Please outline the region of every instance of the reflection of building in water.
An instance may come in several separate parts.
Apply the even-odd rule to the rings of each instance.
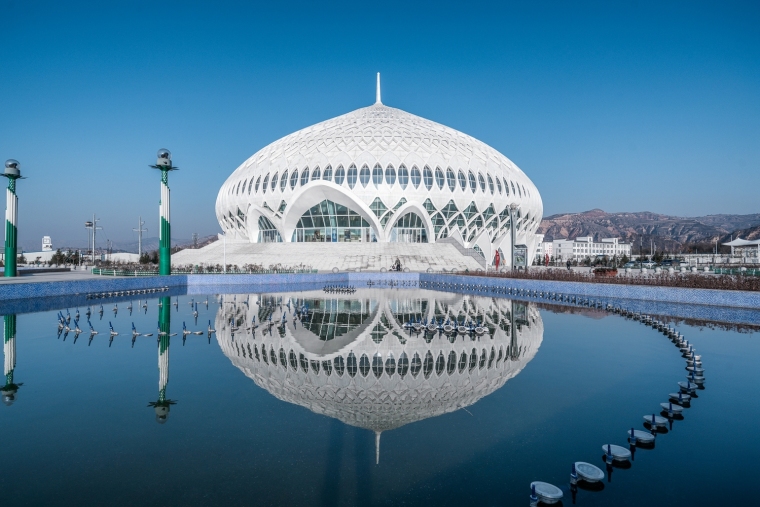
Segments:
[[[387,291],[379,290],[359,290],[355,295],[324,295],[322,291],[288,295],[253,295],[224,299],[216,319],[217,339],[224,353],[251,379],[279,399],[304,406],[317,413],[336,418],[348,424],[376,432],[378,447],[380,433],[416,421],[454,411],[470,405],[499,388],[523,369],[536,353],[542,340],[543,326],[539,312],[535,307],[502,299],[421,291]],[[433,318],[482,321],[488,330],[483,336],[410,333],[402,325],[410,320],[429,320]],[[307,304],[311,318],[309,322],[294,321],[292,308]],[[260,326],[253,332],[246,330],[255,315],[257,323],[273,320],[274,327]],[[279,326],[283,311],[287,314],[286,326]]]
[[[166,391],[169,375],[169,350],[171,334],[170,329],[171,301],[169,297],[163,297],[159,315],[158,344],[159,393],[158,401],[154,402],[150,402],[148,405],[154,407],[156,415],[156,421],[161,424],[166,422],[170,410],[170,406],[177,402],[166,398]]]
[[[0,390],[3,403],[8,406],[12,405],[15,399],[18,388],[23,384],[14,384],[14,373],[16,362],[16,314],[4,315],[4,368],[5,384]]]

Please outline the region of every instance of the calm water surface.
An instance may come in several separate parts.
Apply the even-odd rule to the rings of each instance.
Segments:
[[[79,307],[81,335],[57,329],[56,310],[5,316],[5,405],[0,407],[3,466],[0,482],[1,505],[205,504],[210,505],[527,505],[531,480],[545,480],[566,489],[565,506],[573,503],[567,488],[571,463],[582,459],[603,468],[601,445],[609,442],[624,445],[629,428],[644,429],[642,415],[654,413],[686,375],[684,358],[665,336],[637,322],[593,310],[542,306],[510,300],[418,290],[382,289],[327,296],[322,291],[177,297],[134,301],[131,316],[126,302],[104,303],[102,318],[96,302],[90,322],[99,333],[91,338],[84,307]],[[752,503],[760,458],[756,366],[760,350],[756,333],[678,324],[703,357],[707,387],[651,450],[639,449],[629,469],[615,468],[603,491],[578,491],[577,505],[719,505],[729,497],[738,505]],[[403,323],[431,318],[482,321],[487,329],[483,335],[410,332]],[[309,319],[294,319],[294,308],[308,306]],[[183,323],[203,335],[182,335]],[[132,338],[132,322],[139,333],[153,335]],[[119,335],[109,337],[109,321]]]

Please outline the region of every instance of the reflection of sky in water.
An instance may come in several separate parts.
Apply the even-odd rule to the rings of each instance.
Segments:
[[[357,292],[356,300],[371,300],[358,325],[328,341],[292,322],[291,314],[283,331],[227,334],[225,314],[234,310],[243,326],[251,322],[249,295],[225,296],[222,306],[211,296],[208,309],[201,303],[197,325],[185,295],[171,301],[171,333],[180,333],[167,341],[165,369],[161,371],[157,339],[158,299],[130,315],[122,301],[115,316],[107,303],[104,316],[90,317],[98,333],[89,345],[89,334],[56,337],[55,311],[17,315],[13,383],[18,386],[12,406],[0,406],[4,466],[0,487],[3,505],[222,504],[260,503],[285,505],[464,504],[525,504],[531,479],[565,484],[572,461],[583,460],[601,465],[601,442],[624,443],[625,431],[651,413],[685,375],[683,359],[665,337],[642,325],[616,317],[595,318],[548,311],[529,305],[513,310],[509,300],[394,290]],[[760,351],[755,334],[679,326],[702,353],[707,371],[707,388],[668,435],[659,436],[655,450],[638,452],[631,470],[619,470],[603,493],[579,492],[579,505],[640,505],[646,503],[719,504],[725,495],[718,485],[730,484],[735,501],[749,501],[760,448],[754,428],[760,409],[754,400],[754,364]],[[449,339],[411,335],[399,326],[412,315],[488,315],[489,337]],[[157,424],[152,404],[161,399],[161,378],[165,378],[165,398],[177,402],[164,424]],[[352,354],[357,358],[356,374],[337,375],[334,359]],[[339,301],[353,299],[316,293],[269,295]],[[375,465],[375,433],[366,429],[395,429],[382,434],[381,464]],[[426,379],[424,364],[412,375],[414,353],[424,362],[429,350],[433,361]],[[358,400],[342,405],[334,401],[340,392],[357,394]],[[398,370],[402,352],[411,360],[403,381]],[[183,320],[189,329],[205,331],[202,336],[181,334]],[[132,340],[131,322],[142,333],[155,333]],[[6,367],[12,353],[10,341],[3,344]],[[209,320],[220,337],[207,339]],[[396,363],[393,375],[386,370],[391,353]],[[120,334],[109,340],[109,319]],[[369,363],[365,377],[359,364],[365,354]],[[480,360],[483,347],[489,352],[482,370]],[[495,351],[494,365],[489,370],[490,346]],[[436,370],[437,358],[444,357],[440,375]],[[285,352],[287,368],[283,367],[279,348]],[[471,372],[472,348],[478,358]],[[381,353],[383,370],[373,359]],[[450,352],[457,358],[450,373]],[[332,359],[330,376],[324,367]]]

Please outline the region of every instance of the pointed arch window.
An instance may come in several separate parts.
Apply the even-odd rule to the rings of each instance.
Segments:
[[[335,180],[334,180],[337,185],[342,185],[343,182],[345,178],[345,171],[342,166],[338,166],[338,167],[335,173]]]
[[[412,184],[416,190],[418,187],[421,181],[421,175],[419,169],[415,166],[414,165],[411,171],[411,178]]]
[[[333,173],[331,165],[327,165],[324,170],[323,173],[322,179],[327,181],[331,181],[332,179],[332,173]]]
[[[296,168],[291,175],[290,181],[290,185],[291,189],[295,188],[298,182],[298,172]]]
[[[435,171],[435,177],[437,185],[439,189],[443,189],[445,184],[445,180],[443,171],[438,167],[437,167]]]
[[[501,181],[499,177],[496,177],[496,183],[498,191],[501,196],[502,193],[502,186]]]
[[[262,187],[262,192],[265,193],[266,193],[267,188],[269,180],[269,174],[267,174],[264,179]]]
[[[368,166],[364,165],[361,170],[359,174],[359,180],[363,187],[367,188],[366,187],[369,182],[370,178],[370,172]]]
[[[398,173],[398,178],[399,184],[403,190],[406,188],[408,183],[408,171],[406,167],[402,164],[399,168]]]
[[[261,179],[261,176],[259,176],[256,181],[255,186],[254,192],[257,193],[258,191]]]
[[[486,185],[485,180],[481,172],[478,175],[478,181],[482,192],[486,193]]]
[[[357,168],[353,165],[352,164],[349,168],[347,175],[347,181],[349,188],[353,189],[355,186],[357,179]]]
[[[252,194],[251,193],[252,187],[254,182],[253,178],[251,178],[248,185],[248,195]]]
[[[311,181],[315,181],[320,179],[320,169],[321,168],[317,167],[312,171]]]
[[[449,189],[453,192],[455,190],[456,186],[455,174],[451,168],[448,168],[446,173],[447,177],[447,181]]]
[[[386,184],[391,185],[395,184],[396,178],[396,172],[393,166],[391,165],[390,165],[386,168],[385,173],[385,180]]]
[[[382,167],[378,164],[376,164],[373,169],[372,174],[372,180],[375,187],[380,187],[378,186],[382,183],[383,177],[383,172]]]
[[[301,186],[305,186],[309,181],[309,176],[310,174],[308,166],[304,168],[301,174]]]
[[[278,173],[275,173],[272,178],[271,187],[272,192],[274,192],[276,188],[278,179]]]
[[[281,180],[280,188],[281,192],[285,191],[288,181],[288,171],[286,170],[283,174]]]

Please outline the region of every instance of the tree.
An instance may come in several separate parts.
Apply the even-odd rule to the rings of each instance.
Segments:
[[[156,250],[152,251],[150,257],[150,262],[153,264],[158,264],[159,262],[159,258],[158,251]]]
[[[140,256],[139,259],[139,263],[142,264],[146,264],[150,263],[151,260],[149,255],[147,252],[143,252]]]

